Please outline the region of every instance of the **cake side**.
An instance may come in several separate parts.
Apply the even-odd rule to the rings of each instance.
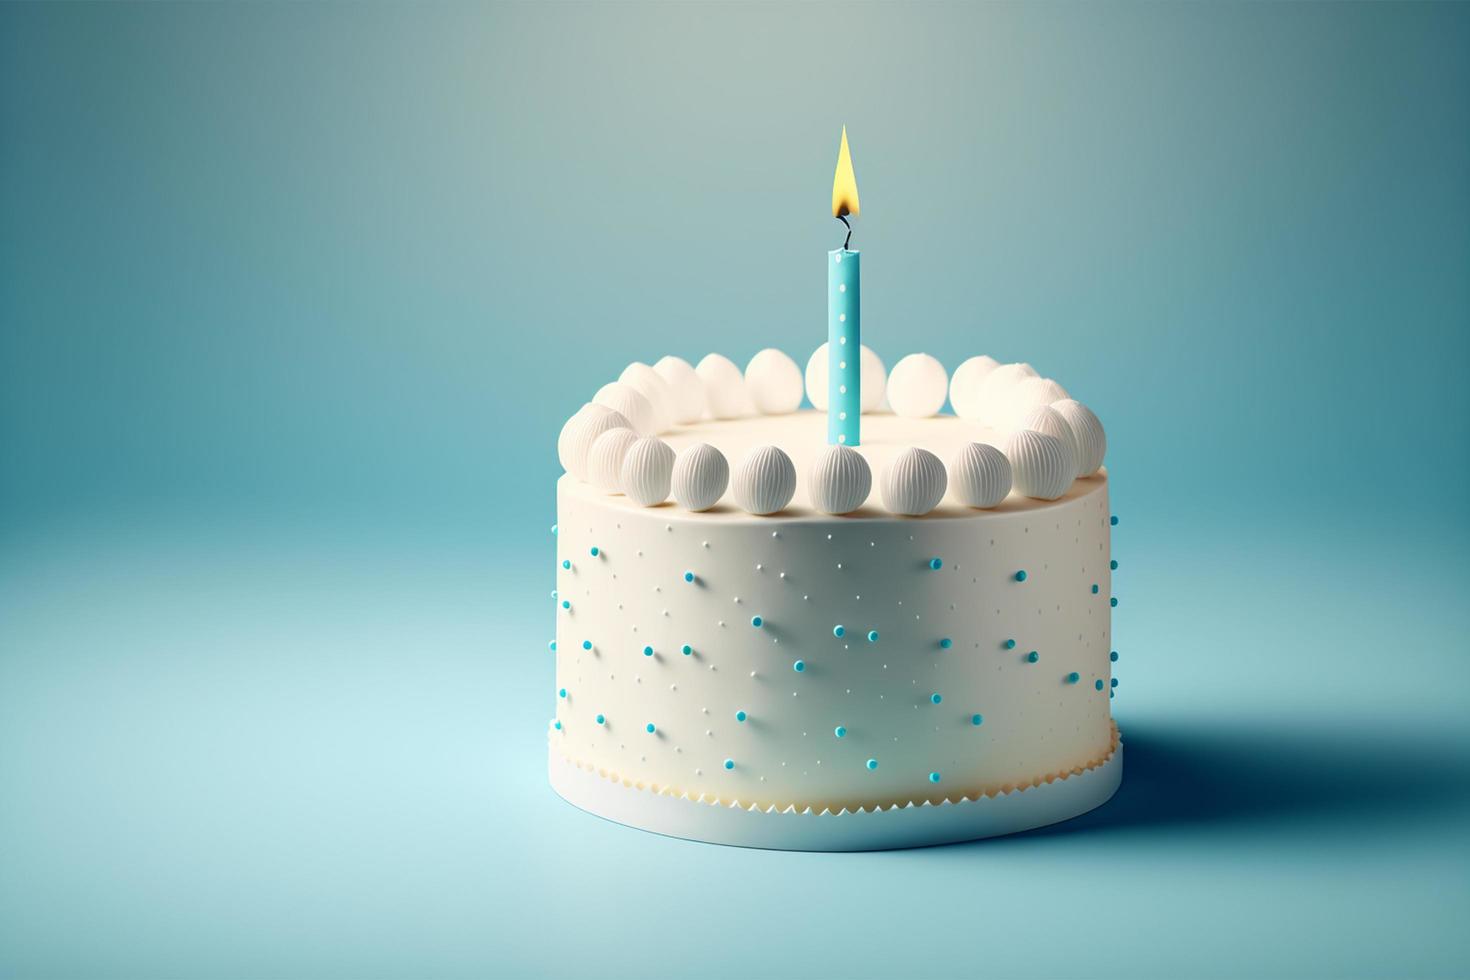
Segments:
[[[977,798],[1096,765],[1111,753],[1109,512],[1106,473],[1076,481],[1057,501],[915,519],[882,515],[835,518],[800,512],[761,518],[730,511],[699,515],[669,505],[640,508],[564,477],[558,483],[556,701],[550,748],[575,765],[661,792],[754,805],[838,810],[910,802]]]

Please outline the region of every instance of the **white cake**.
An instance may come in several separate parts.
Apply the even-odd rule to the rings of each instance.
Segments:
[[[1110,516],[1101,425],[1070,398],[1060,411],[1028,412],[990,391],[993,418],[865,416],[856,450],[828,447],[825,415],[811,411],[689,422],[636,441],[604,409],[590,408],[569,421],[559,447],[569,472],[558,482],[556,714],[549,731],[552,782],[572,803],[622,822],[680,836],[761,846],[833,849],[931,843],[1021,829],[1070,817],[1111,796],[1121,772],[1119,736],[1112,722]],[[699,374],[669,367],[678,385],[645,385],[652,417],[690,416]],[[621,452],[624,493],[574,477],[588,467],[604,473]],[[1004,418],[1029,420],[1039,429],[999,430],[984,424]],[[728,390],[700,400],[740,403]],[[790,402],[764,395],[750,405]]]

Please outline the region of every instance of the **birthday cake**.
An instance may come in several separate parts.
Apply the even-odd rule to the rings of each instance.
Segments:
[[[557,546],[556,715],[550,724],[550,779],[558,794],[585,810],[643,829],[707,841],[774,848],[844,850],[933,844],[1012,832],[1066,819],[1108,800],[1121,778],[1121,741],[1112,720],[1111,554],[1104,429],[1094,412],[1028,365],[972,356],[950,375],[936,358],[915,352],[886,367],[861,340],[860,253],[849,247],[859,196],[844,127],[833,184],[832,214],[848,228],[842,247],[827,253],[828,339],[801,369],[785,352],[765,348],[742,370],[722,355],[631,364],[567,421],[558,439]],[[815,411],[800,411],[804,391]]]
[[[807,849],[855,849],[936,843],[1010,832],[1068,818],[1106,801],[1121,777],[1121,742],[1109,710],[1113,692],[1111,529],[1104,430],[1096,415],[1030,366],[971,357],[952,373],[926,354],[910,354],[888,371],[866,346],[854,360],[851,393],[829,373],[850,367],[825,344],[803,370],[780,350],[761,350],[744,369],[713,353],[694,366],[676,357],[631,365],[569,419],[559,436],[556,542],[555,716],[548,726],[551,780],[560,794],[583,809],[647,830],[724,843]],[[800,410],[804,390],[815,409]]]

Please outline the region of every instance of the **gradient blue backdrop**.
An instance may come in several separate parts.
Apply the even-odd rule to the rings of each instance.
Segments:
[[[1470,393],[1470,5],[248,6],[0,6],[0,976],[798,975],[1464,975],[1470,971],[1470,612]],[[962,847],[864,856],[785,855],[705,847],[625,831],[570,810],[545,787],[555,435],[563,418],[630,360],[783,347],[801,361],[824,337],[823,255],[839,238],[827,209],[838,132],[847,125],[863,197],[864,337],[888,360],[924,348],[952,367],[974,352],[1030,361],[1094,406],[1109,427],[1118,559],[1119,718],[1130,747],[1125,788],[1109,807],[1057,830]]]

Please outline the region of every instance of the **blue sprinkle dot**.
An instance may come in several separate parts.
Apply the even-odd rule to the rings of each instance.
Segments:
[[[643,655],[646,657],[651,657],[654,653],[654,649],[650,646],[645,646],[643,649]]]
[[[1104,685],[1102,679],[1096,680],[1094,685],[1096,690],[1101,691],[1104,689]]]
[[[835,728],[834,733],[835,737],[840,738],[844,738],[848,732],[845,727],[840,725]]]
[[[571,565],[569,559],[564,559],[561,564],[563,569],[570,569]]]
[[[592,650],[592,644],[590,640],[584,640],[582,643],[582,648],[585,650]]]
[[[693,654],[692,646],[688,644],[684,644],[681,648],[682,655],[689,656]]]
[[[795,672],[804,672],[806,664],[801,660],[794,661],[793,668]]]
[[[559,697],[565,699],[567,696],[567,691],[564,687],[558,690]]]
[[[1016,644],[1016,640],[1012,638],[1008,638],[1008,639],[1004,641],[1003,646],[1007,650],[1015,648]]]
[[[1119,655],[1117,651],[1110,651],[1110,661],[1117,662],[1119,658]]]
[[[589,550],[589,554],[593,557],[597,557],[600,553],[600,549],[596,546],[592,546]]]
[[[738,722],[742,722],[746,721],[747,717],[747,713],[743,710],[739,710],[735,713],[735,717]]]
[[[1115,514],[1110,517],[1110,525],[1115,526],[1119,523],[1119,519]]]
[[[1080,680],[1080,674],[1074,671],[1068,674],[1066,678],[1067,683],[1074,684]]]
[[[1115,608],[1118,604],[1118,601],[1116,597],[1110,597],[1110,606]]]
[[[557,730],[562,730],[562,724],[558,719],[554,724],[554,728]]]
[[[939,642],[940,649],[950,649],[953,644],[952,638],[944,637]]]
[[[870,758],[866,763],[866,768],[869,770],[874,770],[878,767],[878,763],[876,759]]]
[[[1039,652],[1032,650],[1026,656],[1026,660],[1031,663],[1036,663],[1039,659]]]
[[[1110,699],[1114,697],[1115,697],[1115,691],[1116,690],[1108,692],[1110,693]]]
[[[751,617],[751,625],[756,628],[761,628],[763,624],[763,618],[758,615]]]
[[[1099,594],[1099,588],[1098,584],[1093,584],[1091,587],[1091,594]]]
[[[845,635],[845,629],[841,624],[834,626],[833,631],[834,637],[840,638]]]
[[[1115,571],[1118,567],[1118,563],[1115,559],[1110,561],[1110,569]]]
[[[979,713],[972,714],[971,721],[973,726],[979,726],[983,724],[983,716]]]
[[[931,695],[930,699],[933,704],[937,705],[941,703],[942,699],[941,694],[936,692]]]
[[[683,576],[685,583],[691,583],[694,581],[695,577],[694,573],[691,571],[686,571]]]
[[[936,772],[931,772],[928,778],[931,783],[939,783],[941,779],[940,773]]]
[[[877,630],[870,630],[867,635],[867,640],[870,642],[877,642],[879,638],[879,634]]]
[[[724,762],[724,768],[727,770],[732,770],[735,765],[733,759],[726,759]]]
[[[596,723],[600,726],[605,724],[605,716],[600,713],[596,715]]]
[[[933,557],[929,562],[929,566],[931,570],[939,570],[942,566],[942,560],[938,557]]]
[[[1111,687],[1117,687],[1119,682],[1117,678],[1111,678]]]
[[[567,600],[562,600],[561,605],[563,609],[570,609],[570,602]]]
[[[558,532],[558,525],[554,523],[551,527],[551,533],[555,536]]]
[[[1017,582],[1024,582],[1027,578],[1027,574],[1025,570],[1019,570],[1015,573],[1014,577]]]
[[[646,726],[646,732],[651,733],[649,734],[655,733],[656,729],[655,725],[652,723],[648,723]]]
[[[549,642],[549,651],[555,652],[557,648],[557,645],[555,640]]]

